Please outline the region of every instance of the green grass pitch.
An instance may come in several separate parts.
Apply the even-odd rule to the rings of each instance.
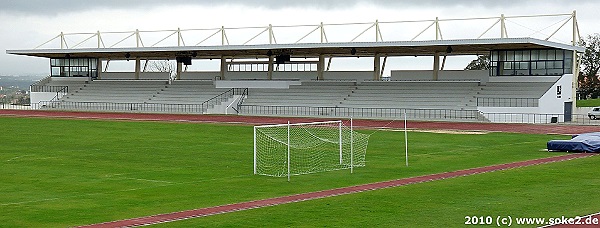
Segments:
[[[478,135],[444,134],[409,132],[409,168],[404,165],[403,132],[377,131],[371,136],[367,153],[367,165],[350,174],[349,170],[294,176],[289,183],[287,179],[252,175],[252,127],[239,125],[58,119],[2,117],[0,121],[1,130],[0,141],[0,227],[68,227],[239,202],[428,174],[559,155],[541,151],[549,139],[568,138],[564,136],[494,133]],[[516,216],[573,216],[597,212],[600,201],[595,191],[600,185],[596,172],[599,157],[571,161],[457,178],[330,198],[200,218],[160,225],[171,227],[220,226],[337,226],[341,227],[388,226],[463,226],[465,216],[509,215]],[[360,130],[369,135],[373,130]]]

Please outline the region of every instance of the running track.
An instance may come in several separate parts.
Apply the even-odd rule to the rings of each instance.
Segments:
[[[567,154],[569,155],[518,162],[483,167],[429,175],[361,185],[273,198],[191,210],[96,224],[82,227],[129,227],[149,225],[231,212],[277,205],[354,193],[413,184],[501,170],[516,168],[593,156],[594,154]],[[262,117],[242,116],[196,115],[156,114],[121,113],[62,112],[48,111],[18,110],[0,110],[0,116],[52,117],[57,118],[74,118],[107,119],[146,121],[175,121],[198,122],[212,122],[258,124],[296,122],[306,122],[324,120],[313,118]],[[417,129],[473,130],[545,134],[574,134],[597,131],[598,126],[550,125],[506,124],[479,123],[427,122],[412,121],[408,123],[408,128]],[[354,124],[358,127],[380,127],[384,126],[394,128],[403,128],[403,121],[354,120]],[[592,218],[600,218],[600,214],[594,214]],[[581,227],[594,227],[592,226],[577,226]]]
[[[327,119],[309,118],[279,117],[270,117],[223,115],[200,115],[178,114],[153,114],[131,113],[103,113],[81,112],[38,111],[36,110],[0,110],[0,115],[11,116],[45,117],[68,118],[112,119],[124,120],[155,121],[174,121],[197,122],[211,122],[234,123],[257,124],[287,123],[289,120],[291,123],[321,121]],[[599,130],[600,126],[585,126],[558,124],[535,125],[531,124],[509,124],[487,123],[451,122],[414,121],[409,121],[407,127],[413,129],[431,129],[489,131],[541,134],[577,134],[591,132],[595,132]],[[354,125],[358,127],[381,127],[385,126],[393,128],[404,128],[404,122],[399,120],[391,122],[388,120],[355,120]]]

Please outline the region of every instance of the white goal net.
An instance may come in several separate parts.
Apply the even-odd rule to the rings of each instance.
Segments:
[[[323,122],[292,124],[254,126],[254,174],[281,177],[327,171],[343,169],[350,169],[365,166],[365,157],[369,135],[356,132],[350,127],[344,126],[341,120]]]

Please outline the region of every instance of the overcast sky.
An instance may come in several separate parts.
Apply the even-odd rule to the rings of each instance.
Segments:
[[[195,1],[135,0],[108,0],[98,1],[76,0],[0,0],[0,75],[45,75],[49,73],[49,60],[42,58],[7,55],[5,50],[32,49],[63,32],[68,33],[81,32],[177,29],[229,27],[308,24],[329,23],[385,21],[420,20],[439,18],[495,17],[501,15],[527,15],[569,13],[576,9],[582,36],[600,32],[598,12],[600,8],[600,2],[596,0],[570,0],[518,1],[508,0],[500,1],[466,0],[443,1],[431,0],[410,1],[396,0],[291,0],[199,0]],[[475,25],[475,37],[492,24]],[[394,65],[391,61],[385,68],[390,69],[405,69],[405,64]],[[562,41],[569,41],[569,29],[563,30],[566,35],[556,35]],[[549,25],[532,25],[543,27],[558,23],[560,19],[548,19]],[[450,27],[441,29],[448,36],[452,35]],[[347,34],[356,34],[361,29],[351,31]],[[461,62],[454,67],[459,68],[465,64]],[[509,37],[517,33],[509,30]],[[275,34],[282,40],[285,35]],[[522,26],[519,21],[514,27]],[[416,31],[408,31],[411,36]],[[532,28],[538,31],[543,28]]]

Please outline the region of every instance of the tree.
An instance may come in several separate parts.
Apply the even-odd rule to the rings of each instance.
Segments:
[[[168,72],[171,78],[175,77],[175,76],[177,72],[177,65],[172,62],[168,60],[151,60],[153,61],[149,61],[148,65],[150,73],[151,72]]]
[[[579,85],[580,99],[595,98],[593,99],[600,97],[600,81],[598,73],[600,69],[600,34],[596,33],[595,34],[589,35],[584,39],[579,42],[581,47],[582,46],[586,48],[585,52],[580,57],[581,70],[578,76]]]
[[[465,68],[465,70],[489,70],[490,68],[490,56],[488,55],[480,55],[474,60],[469,63]]]

